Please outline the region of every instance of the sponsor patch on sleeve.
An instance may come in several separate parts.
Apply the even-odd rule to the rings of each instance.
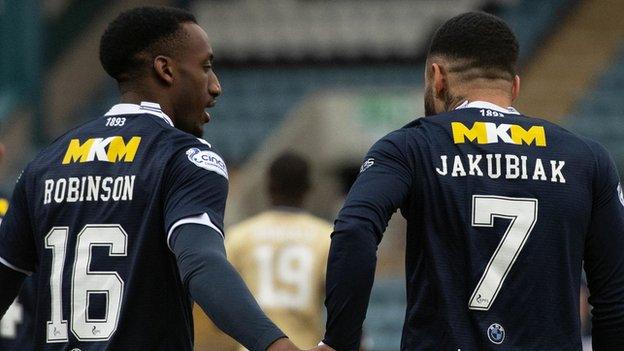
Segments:
[[[374,158],[368,158],[368,159],[364,161],[364,162],[360,168],[360,173],[364,172],[365,171],[369,168],[374,165]]]
[[[188,158],[192,163],[201,168],[218,173],[227,179],[228,179],[228,175],[227,168],[225,163],[219,155],[212,151],[205,150],[201,150],[197,148],[191,148],[185,152]]]

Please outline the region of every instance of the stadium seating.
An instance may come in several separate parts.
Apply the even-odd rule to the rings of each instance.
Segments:
[[[195,1],[193,10],[197,15],[199,23],[205,27],[221,57],[237,60],[256,59],[314,57],[319,59],[338,58],[354,58],[365,56],[384,59],[389,56],[411,57],[426,46],[429,35],[441,19],[483,6],[487,0],[437,0],[434,5],[428,0],[402,0],[368,1],[349,0],[335,1],[268,0],[262,1],[244,0],[240,1]]]
[[[522,1],[514,1],[507,5],[502,7],[498,15],[506,21],[512,29],[516,35],[520,46],[520,62],[526,62],[543,41],[543,40],[562,18],[561,14],[570,9],[577,0],[524,0]]]
[[[370,303],[364,327],[364,335],[366,350],[385,351],[394,351],[400,349],[400,343],[405,313],[406,298],[404,278],[385,278],[376,280],[371,296]]]
[[[303,55],[312,48],[328,54],[318,58],[323,62],[331,57],[340,57],[346,61],[358,56],[368,57],[358,36],[366,36],[368,32],[357,30],[363,17],[374,28],[368,49],[388,56],[415,55],[416,51],[424,52],[426,40],[439,21],[455,13],[440,6],[419,12],[414,18],[401,17],[393,8],[397,7],[411,14],[412,6],[401,6],[401,1],[392,1],[386,10],[376,2],[365,2],[355,6],[349,1],[324,3],[329,6],[310,6],[312,12],[304,14],[299,6],[308,6],[300,2],[271,2],[261,6],[255,1],[220,2],[194,2],[193,7],[200,21],[211,35],[217,57],[232,60],[249,58],[247,54],[261,54],[267,48],[275,48],[270,57],[264,57],[265,64],[255,65],[219,67],[219,60],[215,68],[223,87],[223,95],[211,112],[213,119],[205,129],[205,137],[217,147],[231,165],[240,164],[275,128],[291,109],[295,107],[306,95],[316,92],[345,88],[377,89],[387,87],[418,87],[422,85],[422,65],[417,61],[411,64],[383,63],[372,65],[354,63],[282,65],[268,63],[273,59],[285,59],[293,55]],[[502,4],[501,14],[518,33],[523,55],[529,55],[539,43],[542,35],[553,25],[559,12],[575,0],[529,0]],[[93,94],[93,100],[78,113],[84,116],[96,116],[106,110],[117,98],[115,86],[110,81]],[[392,24],[403,28],[423,16],[429,19],[419,23],[418,36],[408,38],[398,37],[393,39],[393,49],[403,45],[403,41],[412,40],[409,51],[401,52],[374,43],[384,43],[392,34],[387,27]],[[295,28],[307,26],[315,30],[308,37],[298,31],[289,39],[274,35],[261,35],[269,32],[274,21],[281,23],[279,28]],[[233,6],[248,7],[253,20],[243,21],[244,15],[235,11],[224,15]],[[485,1],[462,1],[459,10],[478,9]],[[342,29],[327,24],[333,21],[351,23]],[[336,47],[344,44],[346,48],[336,51]],[[334,7],[350,9],[337,11]],[[349,47],[353,48],[353,53],[349,55]],[[279,30],[282,36],[288,31]]]
[[[40,66],[41,56],[39,49],[40,30],[38,5],[36,1],[28,0],[14,3],[10,6],[2,4],[0,11],[0,46],[2,50],[0,57],[0,98],[0,121],[6,118],[19,103],[27,103],[31,105],[36,105],[35,101],[38,97],[41,70]]]
[[[211,112],[214,120],[205,128],[206,138],[215,144],[226,156],[229,162],[240,162],[271,133],[292,107],[296,106],[307,94],[337,88],[359,88],[372,91],[380,88],[398,86],[419,86],[422,81],[421,68],[414,65],[385,65],[372,68],[352,66],[334,67],[290,67],[254,68],[233,70],[225,69],[217,71],[222,82],[224,92],[217,105]]]
[[[223,85],[223,95],[211,113],[214,117],[210,125],[205,129],[207,138],[220,149],[228,161],[235,164],[244,161],[246,156],[265,139],[290,110],[295,106],[308,94],[323,90],[346,88],[374,89],[394,86],[417,87],[422,85],[422,64],[382,64],[371,66],[352,64],[341,65],[305,65],[290,67],[268,66],[216,69]],[[559,13],[576,0],[531,0],[512,3],[503,6],[500,14],[517,32],[522,49],[521,55],[529,56],[539,44],[542,37],[555,23]],[[433,23],[426,21],[421,23],[422,32],[428,35],[437,22]],[[461,3],[464,7],[476,9],[485,2],[479,1]],[[346,20],[358,18],[358,10],[351,15],[343,11]],[[200,22],[214,16],[214,12],[209,16],[200,12],[198,15]],[[422,51],[426,45],[426,36],[417,40],[424,40],[419,45]],[[208,9],[213,7],[214,3],[201,3]],[[376,13],[377,9],[373,8],[368,10],[372,17]],[[337,14],[328,14],[327,21],[332,20]],[[443,17],[443,13],[437,13],[437,20]],[[376,2],[360,4],[375,6]],[[309,25],[314,26],[315,21],[311,20]],[[285,14],[278,11],[277,17]],[[331,40],[323,45],[332,45]],[[392,17],[391,10],[387,16]],[[232,31],[241,30],[234,27]],[[214,27],[220,30],[225,27]],[[274,16],[267,12],[266,16]],[[218,41],[213,35],[213,41]],[[401,18],[395,20],[400,22]]]
[[[292,107],[297,105],[307,94],[339,87],[351,89],[356,87],[370,91],[386,87],[403,86],[407,87],[420,86],[422,82],[422,68],[415,65],[390,64],[390,65],[369,66],[281,67],[219,68],[215,68],[223,87],[223,94],[214,108],[209,111],[213,119],[205,128],[205,138],[215,145],[230,164],[240,163],[271,133]],[[83,116],[99,116],[119,99],[114,82],[110,81],[93,94],[93,100],[78,113]]]
[[[575,110],[566,123],[572,130],[601,142],[611,153],[618,165],[621,175],[624,170],[624,133],[624,104],[622,104],[622,96],[624,96],[624,42],[620,48],[613,62],[597,80],[594,89],[586,94],[580,101]]]

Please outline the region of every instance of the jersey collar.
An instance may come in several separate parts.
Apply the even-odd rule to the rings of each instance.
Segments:
[[[470,101],[466,100],[460,105],[455,109],[471,108],[488,109],[497,111],[502,113],[520,115],[520,114],[515,108],[511,107],[504,108],[492,103],[483,101]]]
[[[161,109],[160,105],[156,103],[142,101],[140,105],[128,103],[122,103],[114,105],[105,115],[106,116],[122,115],[135,114],[150,114],[158,117],[163,119],[167,123],[171,126],[173,126],[173,123],[169,116],[166,115]]]

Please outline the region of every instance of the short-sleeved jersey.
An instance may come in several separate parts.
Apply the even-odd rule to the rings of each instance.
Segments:
[[[237,269],[262,308],[296,345],[303,348],[313,348],[322,337],[322,306],[324,295],[325,271],[332,227],[330,223],[299,210],[287,208],[282,208],[265,212],[240,223],[228,230],[226,238],[226,248],[229,260]]]
[[[364,216],[374,223],[376,234],[381,235],[391,213],[398,207],[407,221],[406,267],[407,281],[407,306],[401,350],[580,350],[579,294],[582,266],[585,261],[590,289],[594,288],[596,306],[605,306],[609,298],[617,308],[622,308],[622,252],[616,252],[624,247],[624,201],[615,168],[606,151],[596,143],[577,136],[554,124],[485,102],[473,102],[448,113],[419,119],[383,138],[372,147],[337,222],[349,226],[348,222]],[[621,262],[611,266],[604,262]]]
[[[106,115],[74,129],[59,138],[43,151],[27,166],[16,185],[9,210],[0,229],[0,262],[26,274],[36,270],[37,304],[34,339],[37,350],[192,350],[193,332],[190,296],[180,280],[175,257],[168,247],[168,235],[181,223],[199,223],[207,225],[222,233],[223,212],[227,195],[227,170],[224,163],[207,142],[176,129],[157,104],[145,103],[115,105]]]

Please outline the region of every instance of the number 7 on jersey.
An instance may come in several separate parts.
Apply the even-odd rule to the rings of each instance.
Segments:
[[[497,296],[506,277],[527,240],[537,220],[538,200],[533,198],[520,198],[484,195],[473,195],[472,202],[472,227],[493,227],[495,218],[505,218],[511,221],[494,253],[470,298],[469,309],[476,310],[489,310]]]

